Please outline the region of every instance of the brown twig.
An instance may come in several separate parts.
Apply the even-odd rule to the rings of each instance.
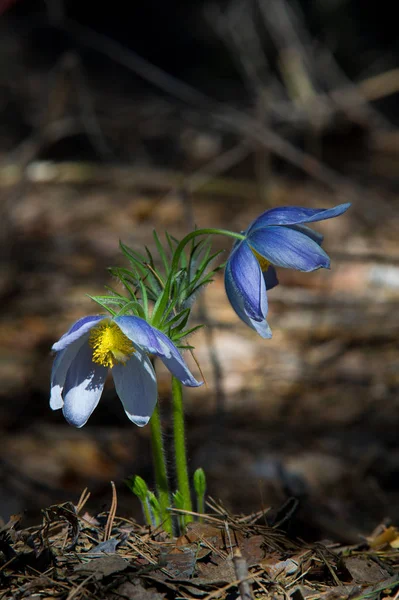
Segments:
[[[239,548],[235,548],[233,556],[233,561],[236,577],[239,581],[238,587],[240,592],[241,600],[248,600],[253,599],[253,595],[251,583],[251,577],[248,572],[247,560],[243,557]]]
[[[113,40],[67,18],[65,22],[66,29],[84,45],[92,48],[132,71],[147,81],[183,102],[203,112],[210,118],[229,131],[257,142],[264,147],[321,182],[336,192],[349,191],[360,193],[351,182],[320,162],[312,156],[303,152],[272,130],[259,123],[256,119],[240,111],[222,103],[215,101],[202,92],[170,75]]]

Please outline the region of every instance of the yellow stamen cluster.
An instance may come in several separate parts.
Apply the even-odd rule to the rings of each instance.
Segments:
[[[103,366],[112,368],[117,364],[125,364],[130,357],[135,351],[135,349],[131,341],[121,330],[115,322],[106,320],[102,322],[91,330],[89,338],[89,344],[93,349],[93,354],[92,361]]]
[[[271,264],[270,262],[258,253],[255,249],[251,247],[251,249],[253,253],[258,261],[261,268],[262,272],[266,272]]]

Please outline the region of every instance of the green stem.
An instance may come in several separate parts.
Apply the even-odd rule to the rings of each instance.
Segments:
[[[187,244],[193,239],[199,236],[206,235],[223,235],[244,241],[245,236],[241,234],[227,230],[214,228],[204,228],[202,229],[198,229],[191,232],[183,238],[177,246],[174,252],[171,265],[170,272],[160,299],[151,317],[151,323],[154,327],[158,327],[162,319],[169,302],[170,290],[173,278],[178,268],[181,256]]]
[[[204,514],[205,512],[205,506],[204,499],[204,495],[198,495],[197,498],[197,512],[200,514]],[[204,522],[203,521],[203,517],[200,517],[199,520],[200,523]]]
[[[180,381],[176,378],[172,377],[173,414],[174,441],[175,457],[175,461],[178,489],[182,497],[183,503],[183,510],[192,511],[192,507],[186,455],[185,436],[182,385]],[[185,524],[190,523],[193,519],[191,515],[184,515],[183,519]]]
[[[157,403],[150,421],[151,431],[151,440],[155,477],[158,499],[160,506],[163,525],[166,532],[172,534],[172,525],[171,516],[169,511],[170,503],[170,499],[165,455],[163,446],[162,431],[159,407],[159,403]]]

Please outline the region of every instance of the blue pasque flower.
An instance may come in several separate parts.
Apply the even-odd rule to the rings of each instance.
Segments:
[[[241,319],[265,338],[270,338],[272,334],[266,319],[268,307],[266,292],[279,284],[273,265],[307,272],[330,267],[330,259],[321,247],[323,236],[302,224],[333,218],[340,215],[348,209],[351,204],[345,203],[330,209],[311,209],[300,207],[281,207],[268,210],[258,217],[243,233],[245,238],[235,243],[225,268],[225,285],[227,295],[234,310]]]
[[[157,401],[157,389],[156,376],[148,354],[158,355],[171,373],[185,385],[193,387],[201,385],[192,375],[177,348],[167,336],[137,316],[121,316],[113,318],[102,316],[88,316],[78,320],[51,348],[57,352],[52,369],[50,406],[54,410],[62,408],[67,422],[77,427],[81,427],[85,424],[100,400],[108,370],[111,368],[116,390],[128,418],[139,427],[148,423]]]

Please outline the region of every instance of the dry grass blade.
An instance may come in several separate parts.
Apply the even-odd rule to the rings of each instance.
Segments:
[[[72,600],[76,597],[79,592],[83,590],[85,586],[89,581],[95,577],[95,574],[92,573],[86,578],[74,589],[69,593],[66,599],[67,600]]]
[[[116,489],[115,485],[113,481],[111,481],[112,493],[112,501],[111,506],[106,525],[104,533],[104,537],[103,542],[107,541],[111,536],[111,534],[115,518],[117,507],[117,496]]]
[[[82,492],[81,496],[80,497],[76,506],[76,513],[78,514],[81,512],[91,495],[87,488],[85,488]]]

